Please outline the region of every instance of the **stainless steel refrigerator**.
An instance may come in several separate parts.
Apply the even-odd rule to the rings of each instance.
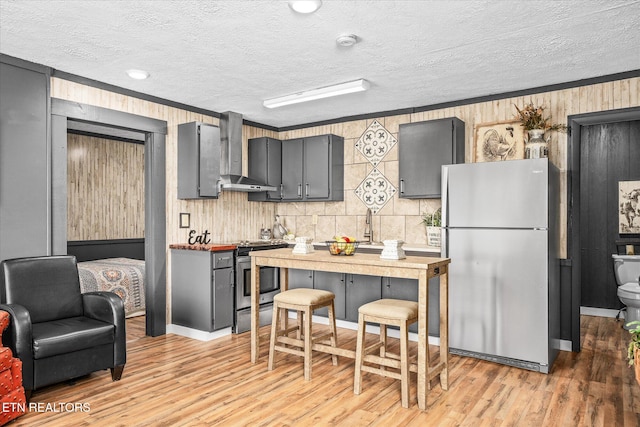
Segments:
[[[558,216],[559,185],[557,168],[546,159],[534,159],[451,165],[442,167],[442,198],[443,228],[442,256],[452,258],[449,273],[449,343],[452,353],[480,358],[532,370],[548,373],[558,352],[560,333],[559,301]]]

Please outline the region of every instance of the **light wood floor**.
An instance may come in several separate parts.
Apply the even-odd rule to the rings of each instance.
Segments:
[[[34,392],[31,402],[60,407],[63,403],[88,404],[90,412],[30,412],[14,421],[11,426],[43,425],[48,426],[204,426],[208,425],[297,426],[455,426],[640,426],[640,388],[623,358],[628,335],[614,319],[582,316],[581,321],[583,349],[580,353],[562,352],[548,375],[452,355],[450,359],[450,388],[445,392],[435,383],[427,398],[428,411],[422,413],[416,405],[415,374],[411,376],[411,408],[401,408],[399,381],[365,373],[362,395],[352,394],[353,361],[342,358],[335,368],[326,354],[315,358],[312,381],[304,382],[301,358],[278,353],[276,368],[271,373],[266,370],[267,346],[263,346],[259,364],[251,365],[249,334],[234,335],[209,342],[202,342],[173,335],[144,338],[144,317],[128,319],[128,360],[121,382],[111,382],[109,371],[102,371],[80,379],[74,384],[60,384]],[[338,329],[341,346],[355,346],[355,331]]]

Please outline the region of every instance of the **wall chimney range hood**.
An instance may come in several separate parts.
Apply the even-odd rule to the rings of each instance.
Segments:
[[[219,122],[220,132],[220,178],[218,182],[218,186],[221,191],[253,192],[268,191],[276,191],[277,188],[242,175],[242,115],[234,112],[221,113]]]

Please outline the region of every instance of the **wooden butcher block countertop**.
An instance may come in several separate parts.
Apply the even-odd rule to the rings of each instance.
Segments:
[[[230,251],[236,249],[236,245],[228,244],[193,244],[182,243],[178,244],[171,244],[169,249],[195,250],[202,251],[218,252],[219,251]]]

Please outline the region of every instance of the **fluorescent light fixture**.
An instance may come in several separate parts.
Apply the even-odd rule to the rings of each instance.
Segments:
[[[137,80],[142,80],[147,79],[150,75],[149,73],[143,70],[131,69],[126,71],[129,77],[130,77]]]
[[[264,107],[269,108],[275,108],[288,105],[315,100],[335,96],[368,90],[370,86],[369,81],[362,79],[358,80],[310,90],[280,97],[264,100],[263,103]]]
[[[323,2],[319,0],[298,0],[294,1],[292,0],[288,2],[290,8],[296,12],[303,14],[307,14],[312,13],[319,9]]]

